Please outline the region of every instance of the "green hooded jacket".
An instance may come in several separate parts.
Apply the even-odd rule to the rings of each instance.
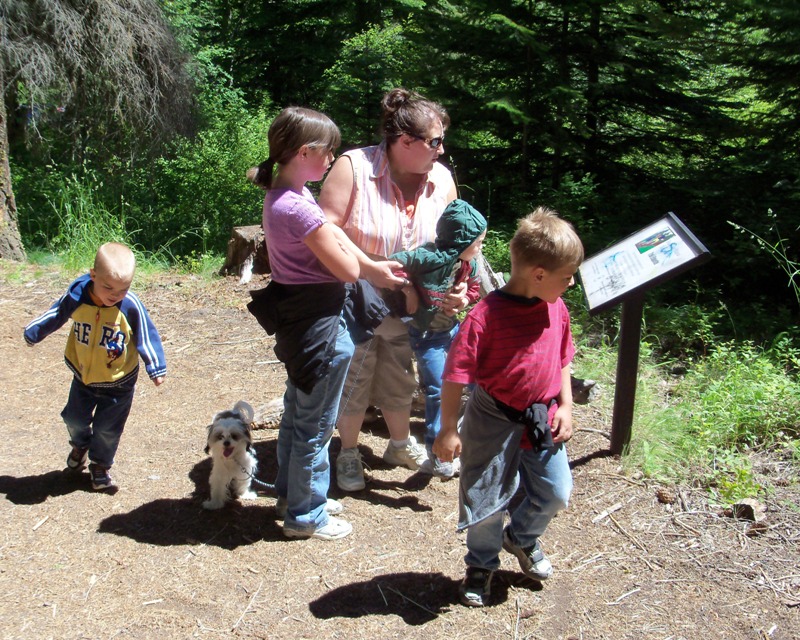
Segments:
[[[487,229],[487,222],[480,212],[463,200],[456,199],[448,204],[437,223],[437,235],[435,243],[427,243],[414,250],[393,254],[389,259],[401,262],[407,275],[420,297],[420,306],[413,316],[414,324],[422,331],[432,330],[437,331],[448,330],[456,320],[440,311],[443,299],[454,286],[467,281],[470,302],[476,302],[479,297],[479,284],[477,278],[477,261],[464,262],[458,257]]]

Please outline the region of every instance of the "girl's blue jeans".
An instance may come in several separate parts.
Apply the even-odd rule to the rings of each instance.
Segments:
[[[413,326],[409,326],[409,336],[412,348],[416,357],[419,377],[425,393],[425,445],[429,451],[440,430],[441,422],[441,397],[442,377],[449,348],[458,330],[458,324],[448,331],[434,332],[422,332]]]
[[[566,448],[562,444],[540,451],[522,450],[519,472],[521,483],[524,490],[524,498],[511,514],[510,527],[519,546],[526,548],[534,545],[557,513],[567,507],[573,484]],[[500,565],[499,554],[502,547],[504,509],[467,528],[467,552],[465,559],[467,565],[495,571]]]
[[[320,379],[309,394],[304,393],[287,380],[284,398],[284,413],[281,420],[277,445],[278,471],[276,482],[276,490],[279,496],[287,499],[287,512],[283,527],[311,533],[327,524],[328,516],[325,507],[330,481],[329,443],[337,420],[340,397],[354,350],[354,346],[343,319],[341,319],[335,350],[327,375]]]
[[[67,402],[61,414],[69,433],[70,443],[77,447],[88,449],[89,460],[97,464],[107,468],[113,465],[121,436],[132,406],[137,375],[133,375],[131,379],[119,386],[111,387],[91,387],[86,385],[77,378],[73,378]]]

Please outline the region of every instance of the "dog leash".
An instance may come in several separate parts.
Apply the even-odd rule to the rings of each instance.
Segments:
[[[259,485],[272,490],[276,490],[275,484],[271,484],[263,481],[257,478],[248,471],[242,464],[237,461],[237,464],[239,464],[241,471],[253,482]]]

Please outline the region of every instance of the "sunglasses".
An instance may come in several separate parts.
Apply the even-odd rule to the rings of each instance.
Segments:
[[[443,143],[444,139],[444,135],[431,138],[427,138],[410,133],[408,135],[418,140],[422,141],[432,149],[435,150],[439,148]]]

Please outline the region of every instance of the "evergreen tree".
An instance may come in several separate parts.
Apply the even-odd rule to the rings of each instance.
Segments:
[[[16,220],[8,166],[9,143],[7,135],[11,129],[13,142],[24,138],[20,133],[43,136],[50,127],[60,130],[61,139],[68,139],[73,156],[81,157],[90,146],[95,153],[109,157],[120,149],[114,144],[124,140],[128,145],[135,140],[146,146],[162,141],[173,131],[186,127],[189,122],[191,87],[185,68],[186,60],[175,40],[156,0],[127,0],[123,3],[104,0],[0,0],[0,77],[4,106],[0,123],[0,154],[3,169],[1,206],[3,223],[0,233],[0,257],[21,258],[19,251],[13,251]]]
[[[697,137],[703,127],[733,127],[712,93],[691,87],[694,78],[704,73],[705,62],[692,47],[703,39],[708,11],[668,2],[626,0],[611,4],[594,0],[574,0],[567,2],[521,2],[497,0],[490,2],[466,1],[456,7],[443,2],[431,3],[431,16],[418,22],[423,30],[420,45],[429,47],[427,58],[437,66],[431,88],[444,103],[453,105],[454,131],[470,131],[458,153],[467,160],[467,180],[488,199],[490,185],[497,192],[492,203],[510,205],[514,216],[533,201],[581,183],[604,200],[622,227],[625,223],[618,204],[631,201],[643,184],[664,181],[665,173],[685,158],[701,152],[704,144]],[[598,207],[593,216],[602,220],[608,216]],[[626,207],[633,219],[641,206]],[[593,194],[582,192],[584,200]]]
[[[378,131],[381,111],[380,102],[386,91],[405,84],[408,69],[417,67],[421,61],[411,42],[407,39],[402,25],[394,24],[386,27],[374,26],[345,41],[339,58],[332,67],[326,70],[323,77],[326,85],[322,107],[339,126],[343,137],[343,148],[361,147],[377,143],[381,139]]]
[[[217,27],[209,34],[210,40],[231,46],[228,70],[251,100],[265,94],[277,105],[297,104],[319,108],[327,87],[324,71],[335,65],[345,41],[375,25],[381,26],[395,19],[401,19],[421,3],[417,0],[395,0],[388,2],[377,0],[263,0],[259,3],[248,0],[212,0],[218,14]]]

